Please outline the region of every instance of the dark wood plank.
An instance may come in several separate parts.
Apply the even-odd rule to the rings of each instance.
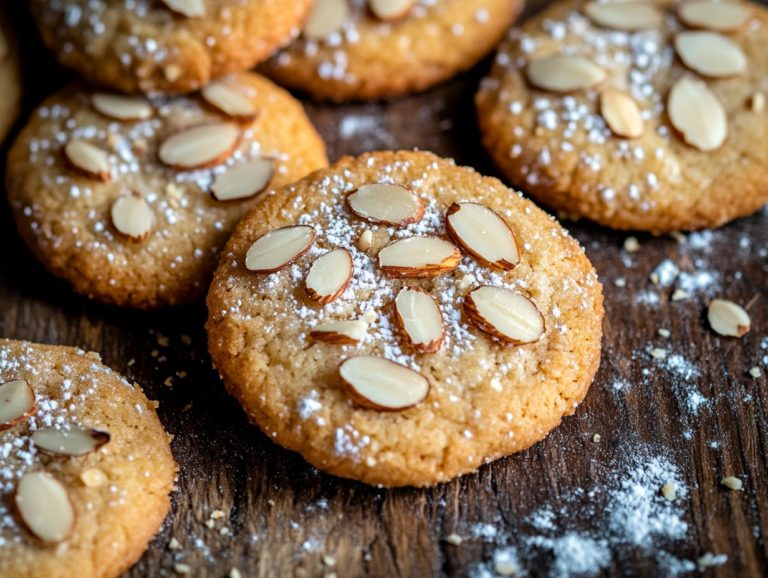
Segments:
[[[560,538],[574,533],[611,542],[611,557],[600,576],[669,574],[669,564],[658,566],[658,551],[695,562],[705,551],[728,555],[728,561],[710,571],[715,576],[762,576],[768,574],[768,463],[768,337],[768,211],[740,221],[711,234],[696,235],[684,245],[671,238],[639,237],[642,249],[633,255],[621,250],[626,236],[585,223],[567,225],[586,247],[605,284],[606,315],[603,365],[584,405],[546,440],[526,452],[483,467],[478,473],[430,490],[384,491],[324,475],[275,445],[248,423],[238,405],[226,395],[205,351],[203,306],[152,314],[124,311],[88,302],[51,277],[35,262],[16,236],[5,205],[0,216],[0,336],[75,345],[101,352],[106,362],[142,384],[148,395],[161,401],[160,417],[175,437],[173,448],[182,470],[171,516],[145,556],[126,576],[173,576],[176,561],[190,565],[195,576],[220,577],[237,567],[244,576],[458,576],[479,575],[499,547],[515,546],[530,576],[547,576],[554,561],[551,550],[530,545],[531,537]],[[471,98],[488,62],[464,76],[425,94],[388,103],[335,107],[307,105],[334,157],[375,149],[420,147],[451,157],[487,173],[496,173],[479,145]],[[616,497],[635,462],[648,467],[649,457],[662,456],[679,468],[687,492],[670,509],[689,526],[678,539],[653,539],[649,547],[639,547],[609,531],[610,512],[628,501]],[[27,110],[68,78],[41,49],[21,5],[13,7],[27,55]],[[751,309],[755,331],[739,341],[719,338],[706,328],[704,306],[716,294],[745,304],[757,296]],[[648,274],[667,257],[686,272],[711,271],[717,280],[681,302],[670,301],[674,287],[654,287]],[[537,530],[529,516],[550,508],[558,525],[554,531]],[[744,492],[725,491],[718,481],[731,473],[745,480]],[[669,350],[668,360],[658,361],[648,353],[653,346]],[[211,529],[205,524],[216,509],[226,513]],[[453,532],[465,538],[459,547],[444,540]],[[746,373],[752,366],[760,366],[764,375],[755,380]],[[694,390],[707,400],[696,412]],[[656,334],[662,326],[672,331],[669,340]],[[181,543],[180,551],[167,548],[172,537]],[[325,555],[335,558],[335,567],[322,563]],[[649,521],[662,523],[666,519],[656,513]],[[680,373],[687,369],[697,372],[688,379]],[[675,365],[676,355],[690,363]],[[615,515],[631,518],[632,510]]]

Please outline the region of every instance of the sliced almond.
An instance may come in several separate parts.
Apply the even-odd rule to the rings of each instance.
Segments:
[[[323,39],[331,34],[340,30],[350,14],[349,0],[315,0],[303,29],[304,36],[310,39]]]
[[[67,429],[61,429],[53,427],[46,427],[37,430],[32,434],[31,438],[36,447],[46,453],[67,456],[82,456],[95,451],[110,441],[110,434],[104,431],[74,427]]]
[[[418,372],[400,364],[383,358],[371,356],[359,356],[348,359],[341,364],[339,370],[340,376],[348,394],[355,402],[364,407],[382,411],[397,411],[406,409],[416,405],[425,399],[429,393],[430,387],[429,380]]]
[[[372,222],[398,226],[403,226],[420,221],[424,214],[423,203],[419,197],[404,187],[396,184],[379,183],[364,185],[347,196],[347,202],[351,210],[357,215]]]
[[[690,27],[707,29],[724,32],[732,32],[742,29],[751,18],[753,14],[753,10],[745,4],[727,1],[706,1],[696,1],[683,3],[678,9],[678,14],[681,20]]]
[[[118,232],[136,241],[141,241],[147,238],[154,227],[155,221],[154,212],[143,196],[137,192],[118,197],[112,205],[110,212],[113,225]]]
[[[167,7],[177,13],[189,18],[195,18],[205,16],[205,0],[163,0]]]
[[[673,127],[679,131],[687,143],[703,151],[710,151],[719,148],[723,143],[727,135],[727,120],[725,111],[715,95],[708,89],[705,83],[687,76],[679,79],[673,86],[669,94],[667,107],[670,120]]]
[[[228,201],[245,199],[252,197],[266,189],[274,176],[275,170],[275,163],[272,159],[262,158],[257,158],[248,162],[236,165],[220,175],[216,177],[211,188],[212,195],[219,201]]]
[[[720,335],[735,337],[742,337],[750,331],[751,327],[751,320],[749,315],[745,309],[733,302],[727,300],[715,299],[709,305],[707,314],[709,323],[713,330]]]
[[[481,204],[470,202],[452,203],[447,212],[446,219],[446,228],[451,238],[483,264],[493,269],[502,270],[511,270],[520,263],[520,252],[516,236],[505,220],[492,210]]]
[[[395,302],[395,318],[397,325],[407,342],[419,353],[433,353],[440,349],[445,334],[442,314],[438,304],[433,297],[422,290],[413,288],[405,288],[398,293]]]
[[[369,0],[369,6],[372,12],[379,20],[390,21],[398,20],[406,16],[411,10],[416,3],[416,0]]]
[[[48,543],[55,543],[63,541],[71,532],[75,522],[75,512],[66,489],[61,482],[48,473],[39,471],[28,473],[21,477],[18,483],[15,496],[15,503],[20,516],[27,528],[39,539]]]
[[[221,163],[229,157],[237,147],[241,138],[241,130],[237,125],[227,122],[221,122],[201,125],[181,130],[167,137],[160,146],[158,156],[163,163],[178,170],[191,170],[209,167]]]
[[[644,133],[644,122],[639,108],[635,100],[629,94],[613,88],[609,88],[602,92],[600,102],[601,114],[609,128],[618,136],[626,138],[639,138]]]
[[[353,345],[361,341],[366,337],[368,329],[368,323],[363,320],[347,320],[343,321],[335,321],[322,324],[315,327],[310,333],[310,337],[315,340],[337,345]]]
[[[505,342],[518,345],[536,342],[540,339],[545,330],[544,319],[535,304],[529,299],[509,289],[489,286],[480,286],[466,295],[464,303],[465,310],[470,320],[482,331]]]
[[[656,27],[661,21],[662,14],[655,5],[650,2],[622,1],[611,1],[607,2],[588,2],[584,8],[584,12],[596,25],[607,28],[628,31],[634,31]]]
[[[353,262],[351,254],[346,249],[335,249],[320,256],[311,266],[305,280],[305,287],[307,295],[311,300],[321,304],[327,304],[333,301],[343,294],[352,279],[353,271]]]
[[[242,122],[248,122],[254,120],[259,113],[252,99],[245,95],[242,90],[225,80],[218,80],[210,83],[201,90],[202,97],[211,105],[221,112]]]
[[[689,68],[702,75],[715,78],[732,76],[743,74],[747,67],[747,59],[741,48],[731,40],[718,33],[705,31],[689,31],[679,33],[675,38],[675,49],[682,62]]]
[[[287,227],[274,230],[257,239],[248,250],[246,254],[246,268],[257,273],[272,273],[280,270],[289,265],[308,251],[315,239],[317,232],[310,226],[301,225]]]
[[[578,56],[556,55],[531,61],[527,68],[527,77],[530,83],[539,88],[550,91],[567,93],[586,89],[594,86],[604,81],[607,73],[600,67],[589,60]]]
[[[101,148],[87,141],[80,139],[75,139],[68,142],[65,146],[64,151],[67,161],[72,168],[83,174],[92,178],[107,182],[111,180],[111,165],[108,153]]]
[[[92,105],[94,109],[103,115],[116,120],[123,121],[134,121],[149,119],[153,113],[153,109],[149,102],[143,97],[132,96],[108,93],[94,93],[91,98]]]
[[[383,272],[391,277],[412,278],[431,278],[456,269],[461,259],[461,252],[457,247],[448,241],[437,237],[417,236],[396,241],[386,246],[379,252],[378,259],[379,265]]]
[[[24,421],[35,413],[36,407],[36,401],[35,394],[27,380],[20,379],[6,382],[0,385],[0,431],[10,428]]]

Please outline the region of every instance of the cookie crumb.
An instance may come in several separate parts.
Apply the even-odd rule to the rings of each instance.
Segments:
[[[455,533],[452,533],[447,536],[446,535],[445,541],[450,544],[456,546],[460,546],[463,542],[463,538],[459,535]]]
[[[734,491],[741,491],[743,488],[743,484],[742,480],[737,477],[733,476],[729,476],[722,479],[720,483],[724,486]]]
[[[669,501],[674,501],[677,496],[677,486],[673,483],[666,483],[661,487],[661,492],[664,498]]]
[[[210,518],[214,520],[221,519],[225,517],[225,514],[223,510],[217,509],[218,510],[214,510],[210,515]]]
[[[630,236],[625,239],[623,247],[626,252],[633,253],[639,251],[640,245],[638,240],[636,237]]]
[[[86,487],[95,488],[102,486],[107,482],[107,477],[104,472],[97,468],[91,468],[84,471],[79,475],[81,480]]]
[[[753,112],[763,112],[765,108],[765,95],[760,92],[756,92],[751,96],[750,102],[751,108]]]

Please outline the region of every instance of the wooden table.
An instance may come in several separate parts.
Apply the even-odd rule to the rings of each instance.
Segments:
[[[221,577],[238,567],[242,576],[491,576],[494,551],[511,544],[531,577],[575,572],[579,558],[569,559],[568,539],[593,545],[603,554],[596,575],[668,575],[670,563],[658,564],[664,553],[694,562],[706,552],[728,555],[728,561],[707,571],[716,576],[765,576],[768,572],[768,380],[768,210],[712,233],[681,240],[639,236],[640,250],[632,254],[622,249],[626,236],[584,222],[567,226],[586,247],[605,285],[606,311],[603,365],[583,405],[550,436],[530,450],[481,468],[480,472],[430,490],[385,491],[330,477],[306,465],[298,456],[282,450],[248,424],[238,404],[226,394],[205,353],[204,306],[145,314],[102,306],[72,294],[66,285],[47,274],[17,238],[6,206],[1,210],[0,336],[79,346],[100,352],[107,364],[142,384],[149,397],[160,400],[160,418],[174,437],[173,450],[182,469],[171,515],[143,558],[126,576],[171,576],[176,562],[190,565],[194,576]],[[429,93],[388,103],[337,107],[307,105],[310,113],[328,143],[330,158],[375,149],[420,147],[451,157],[491,175],[495,172],[479,143],[472,100],[487,61],[474,71]],[[28,110],[69,77],[41,49],[21,4],[13,7],[27,54]],[[704,312],[708,299],[719,295],[750,306],[754,331],[739,341],[719,337],[707,328]],[[653,458],[662,456],[662,468],[679,468],[681,496],[667,506],[659,496]],[[666,258],[685,273],[676,283],[689,289],[690,297],[673,301],[674,286],[654,286],[648,275]],[[638,490],[625,482],[644,475],[651,476],[651,495],[630,500]],[[656,511],[660,509],[688,525],[674,539],[653,534],[669,534],[668,518]],[[719,485],[721,477],[733,474],[744,480],[744,491],[734,492]],[[651,542],[627,538],[637,528],[651,530]],[[541,517],[551,510],[555,525],[548,530]],[[667,359],[655,359],[651,348],[667,349]],[[759,366],[763,376],[753,379],[747,370]],[[168,547],[172,537],[181,544],[177,551]],[[660,327],[672,332],[668,339],[657,334]],[[216,509],[225,517],[208,522]]]

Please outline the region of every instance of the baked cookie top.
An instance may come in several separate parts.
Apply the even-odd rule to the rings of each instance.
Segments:
[[[22,87],[22,82],[20,70],[20,63],[16,44],[11,36],[11,30],[4,14],[0,11],[0,84],[3,88],[3,96],[0,100],[0,145],[5,138],[17,117],[19,112]]]
[[[497,181],[425,152],[379,152],[344,159],[280,191],[273,192],[238,225],[223,254],[208,296],[209,352],[229,391],[241,402],[251,419],[276,442],[303,455],[310,463],[333,474],[384,486],[423,486],[443,482],[501,456],[529,447],[550,432],[584,397],[600,362],[602,288],[583,250],[554,219]]]
[[[624,3],[557,2],[513,32],[499,50],[490,78],[485,79],[476,98],[486,147],[509,180],[532,195],[569,216],[586,217],[613,228],[646,230],[659,233],[719,226],[735,218],[752,213],[768,201],[768,113],[765,106],[768,72],[768,12],[757,4],[689,0],[683,3],[633,1]]]
[[[55,274],[68,280],[78,292],[109,303],[146,308],[194,301],[202,295],[221,249],[237,221],[259,201],[259,194],[267,188],[283,186],[326,164],[325,147],[298,101],[263,77],[241,72],[210,84],[200,95],[150,99],[91,92],[78,85],[66,89],[49,98],[34,114],[12,148],[8,163],[7,192],[20,232],[39,259]]]
[[[297,35],[311,5],[310,0],[35,0],[30,5],[45,44],[54,52],[60,61],[90,81],[122,92],[183,93],[199,89],[218,77],[251,68]]]
[[[494,48],[523,5],[520,0],[318,0],[314,5],[300,38],[270,61],[267,67],[268,72],[282,84],[305,91],[316,98],[336,101],[377,99],[425,89],[469,68]]]
[[[0,575],[36,578],[92,576],[114,577],[137,561],[168,513],[170,505],[169,495],[177,470],[169,445],[170,438],[164,431],[155,412],[157,403],[149,402],[140,389],[102,364],[99,355],[72,348],[0,339],[0,493]]]

